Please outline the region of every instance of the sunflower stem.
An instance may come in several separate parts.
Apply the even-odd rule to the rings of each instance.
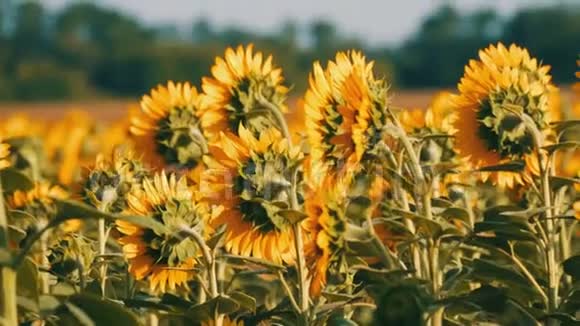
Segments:
[[[297,259],[297,268],[300,303],[300,309],[302,314],[303,322],[308,322],[309,298],[306,263],[304,255],[304,248],[302,230],[300,223],[297,223],[293,225],[295,248]],[[277,106],[268,101],[263,97],[259,99],[260,104],[266,108],[274,117],[284,136],[287,140],[289,148],[293,147],[291,134],[290,134],[288,126],[282,113]],[[297,174],[298,170],[295,170],[292,176],[290,195],[290,207],[294,210],[299,210],[299,204],[297,198]]]
[[[2,266],[0,269],[0,283],[2,287],[0,301],[1,315],[3,323],[8,326],[15,326],[18,324],[17,305],[16,284],[17,274],[14,266]],[[4,204],[2,183],[0,179],[0,194],[2,194],[2,198],[0,198],[0,248],[7,251],[9,250],[9,241],[8,222]]]
[[[546,264],[548,275],[548,295],[549,303],[548,307],[550,314],[557,311],[559,298],[558,296],[559,288],[559,266],[556,260],[556,254],[555,250],[557,245],[557,236],[554,223],[552,205],[550,181],[550,176],[553,171],[550,166],[551,161],[550,157],[543,148],[544,140],[544,136],[538,128],[532,118],[521,112],[520,116],[533,137],[536,148],[536,155],[540,169],[541,183],[544,205],[547,208],[545,212],[545,221],[547,237],[547,241],[545,250],[546,260]],[[550,320],[549,325],[554,324]]]
[[[181,231],[187,234],[195,241],[198,246],[202,251],[202,254],[207,271],[209,275],[209,289],[211,297],[214,298],[218,296],[219,292],[217,282],[216,261],[212,255],[209,247],[208,247],[200,234],[191,228],[187,226],[182,226]]]
[[[107,238],[106,240],[105,220],[102,218],[98,220],[98,235],[99,255],[106,255],[106,244]],[[106,285],[107,269],[107,265],[104,259],[100,268],[100,281],[101,293],[102,297],[106,297]]]
[[[421,205],[420,205],[423,216],[429,220],[433,220],[431,199],[433,191],[433,185],[428,184],[424,174],[417,154],[401,123],[394,113],[387,107],[386,109],[395,126],[398,138],[401,142],[409,158],[411,168],[415,181],[415,187],[416,195],[420,196]],[[426,276],[429,275],[434,297],[438,297],[442,276],[439,270],[439,251],[438,244],[429,238],[427,251],[422,247],[422,256],[427,258],[427,264],[424,265],[425,270],[422,275]],[[436,326],[442,325],[444,316],[443,312],[443,308],[436,311],[431,317],[431,325]]]

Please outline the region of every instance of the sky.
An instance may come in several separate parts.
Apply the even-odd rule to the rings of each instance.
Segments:
[[[204,17],[219,27],[239,26],[265,32],[279,28],[282,23],[289,20],[304,24],[320,18],[328,19],[339,26],[339,31],[345,35],[361,37],[371,44],[398,44],[415,31],[424,17],[444,3],[451,3],[462,11],[467,12],[482,8],[494,8],[503,15],[509,15],[523,7],[544,5],[554,3],[570,3],[576,0],[415,0],[247,0],[95,0],[93,1],[104,6],[117,8],[148,23],[155,24],[175,24],[187,27],[195,18]],[[40,0],[49,8],[55,10],[77,0]]]

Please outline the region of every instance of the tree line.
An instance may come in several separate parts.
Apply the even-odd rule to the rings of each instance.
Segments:
[[[314,60],[324,61],[332,57],[336,51],[352,48],[363,49],[368,56],[375,61],[378,72],[385,75],[399,88],[428,88],[451,87],[457,82],[467,61],[477,55],[477,50],[493,42],[515,42],[528,48],[532,54],[551,66],[555,81],[559,83],[573,82],[580,45],[580,6],[564,5],[523,9],[508,18],[488,9],[463,14],[451,6],[444,5],[423,20],[417,32],[398,46],[370,46],[361,39],[343,36],[333,23],[323,20],[315,21],[307,26],[309,43],[301,42],[299,30],[302,26],[290,21],[282,24],[279,29],[264,34],[238,28],[218,28],[203,18],[195,22],[187,33],[175,26],[150,26],[112,9],[85,2],[72,4],[55,13],[48,12],[40,2],[24,2],[11,9],[0,12],[0,24],[3,28],[0,37],[0,100],[36,100],[69,99],[106,96],[135,97],[146,92],[149,88],[168,79],[197,81],[209,72],[215,56],[222,54],[225,47],[252,42],[261,50],[274,54],[276,63],[283,68],[286,79],[298,91],[305,89],[308,75]]]

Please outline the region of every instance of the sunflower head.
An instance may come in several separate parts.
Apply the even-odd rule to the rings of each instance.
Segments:
[[[264,59],[262,52],[254,52],[252,44],[245,47],[240,45],[236,49],[228,48],[225,53],[224,57],[217,57],[211,70],[212,76],[203,78],[202,87],[204,92],[202,125],[210,139],[217,139],[222,131],[228,130],[237,135],[239,125],[242,124],[252,132],[257,133],[268,128],[277,126],[275,120],[267,113],[263,113],[266,109],[261,103],[266,100],[283,112],[287,111],[285,103],[288,88],[283,85],[282,69],[272,66],[272,55]]]
[[[261,133],[258,139],[242,125],[239,128],[239,137],[232,134],[222,134],[218,144],[209,148],[213,158],[207,161],[208,169],[202,177],[202,181],[204,200],[224,208],[220,215],[213,221],[213,225],[226,224],[226,249],[235,254],[252,256],[269,260],[278,263],[294,261],[294,254],[291,224],[284,214],[289,208],[291,181],[300,160],[300,153],[298,148],[290,150],[287,143],[276,129],[269,129]]]
[[[316,189],[311,189],[307,194],[305,200],[305,210],[308,217],[303,223],[305,229],[309,240],[305,244],[305,252],[310,268],[311,281],[310,286],[310,291],[311,295],[316,296],[320,295],[327,282],[328,273],[332,266],[338,266],[342,260],[343,255],[345,251],[346,242],[344,236],[347,225],[346,208],[347,184],[330,177],[333,179],[327,179]]]
[[[139,160],[135,159],[132,152],[118,149],[106,157],[101,154],[97,156],[96,163],[93,169],[89,171],[85,179],[84,189],[85,199],[89,204],[103,211],[114,213],[119,213],[126,209],[127,205],[127,195],[135,188],[140,188],[143,180],[148,174],[148,172]]]
[[[496,165],[502,162],[521,159],[533,150],[533,138],[520,115],[527,114],[541,131],[547,129],[549,121],[549,96],[554,87],[550,82],[549,67],[540,65],[536,59],[530,57],[528,51],[512,44],[508,49],[500,43],[496,46],[491,46],[479,52],[480,60],[471,60],[458,86],[460,94],[453,99],[457,117],[453,124],[457,130],[456,137],[457,147],[461,155],[469,157],[475,168],[491,165]],[[501,181],[501,183],[514,184],[512,179]]]
[[[40,220],[47,221],[53,218],[56,215],[57,209],[54,199],[65,199],[69,197],[69,194],[62,188],[44,181],[35,183],[34,187],[27,191],[17,190],[9,196],[7,200],[10,210],[20,212]]]
[[[124,255],[129,261],[129,270],[137,280],[148,278],[152,290],[166,291],[166,289],[175,290],[177,286],[183,286],[191,278],[196,260],[201,254],[201,250],[193,240],[184,234],[185,229],[194,230],[204,237],[210,235],[206,222],[210,218],[208,206],[192,202],[192,193],[187,186],[185,177],[178,180],[175,175],[168,176],[163,172],[151,178],[144,179],[142,188],[135,188],[128,196],[128,207],[124,213],[135,216],[141,216],[145,219],[151,218],[165,226],[164,230],[145,229],[133,224],[121,220],[117,220],[117,228],[122,235],[118,240],[123,246]]]
[[[166,86],[160,85],[142,98],[140,111],[135,109],[130,110],[131,120],[130,132],[135,138],[137,149],[144,154],[144,160],[156,167],[175,166],[179,168],[191,168],[196,167],[208,150],[200,120],[200,97],[195,87],[187,83],[175,83],[170,81]]]
[[[346,164],[358,164],[366,153],[370,155],[382,138],[382,130],[386,122],[385,106],[387,99],[387,86],[384,81],[375,79],[373,72],[373,62],[367,62],[365,57],[359,52],[351,51],[346,53],[342,52],[337,53],[335,60],[329,62],[325,70],[317,61],[313,67],[313,71],[309,79],[309,88],[305,95],[306,128],[312,157],[314,161],[322,161],[336,168],[340,168]]]

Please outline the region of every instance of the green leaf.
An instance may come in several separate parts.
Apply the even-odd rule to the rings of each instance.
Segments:
[[[567,259],[563,262],[563,267],[564,271],[566,274],[571,276],[576,279],[580,278],[580,255],[576,255],[578,256],[574,256]]]
[[[488,233],[492,232],[494,237],[507,241],[511,240],[530,241],[537,243],[539,242],[537,235],[532,232],[524,225],[516,223],[504,222],[485,221],[483,222],[479,222],[475,224],[474,231],[475,234],[479,234]]]
[[[14,168],[8,168],[0,170],[0,178],[4,192],[12,192],[16,190],[22,190],[24,191],[32,189],[34,185],[33,181],[26,175]]]
[[[296,210],[286,209],[285,210],[281,210],[276,213],[281,216],[287,220],[291,224],[296,224],[303,220],[308,216],[302,212]]]
[[[18,295],[32,300],[38,303],[39,298],[38,277],[39,274],[37,265],[30,257],[26,257],[23,262],[19,267],[17,271],[17,287]]]
[[[55,200],[58,209],[57,216],[57,220],[60,222],[71,219],[103,218],[111,221],[120,220],[126,221],[132,223],[141,227],[153,230],[157,233],[162,234],[170,232],[163,224],[154,219],[140,216],[133,216],[113,214],[104,213],[91,206],[84,203],[72,200],[66,200],[59,199]]]
[[[580,184],[580,178],[571,178],[555,176],[551,176],[550,179],[550,185],[552,189],[556,190],[561,188],[565,186],[573,186],[579,184]]]
[[[11,266],[13,262],[12,255],[10,251],[4,248],[0,248],[0,266]]]
[[[513,161],[511,162],[505,163],[497,165],[493,165],[487,166],[476,170],[474,171],[485,172],[495,172],[499,171],[520,172],[525,168],[525,163],[521,161]]]
[[[244,293],[238,291],[234,291],[234,292],[229,293],[229,296],[239,304],[240,308],[242,308],[248,311],[248,312],[255,313],[256,311],[256,299]]]
[[[139,324],[137,317],[131,312],[120,305],[111,301],[106,300],[94,295],[82,294],[70,296],[64,304],[67,308],[68,312],[71,313],[78,322],[87,321],[81,316],[85,316],[96,326],[106,326],[117,325],[138,326]],[[79,317],[84,319],[79,321]]]
[[[224,258],[231,262],[240,264],[245,265],[249,263],[258,265],[272,269],[280,270],[284,270],[286,269],[283,265],[279,265],[268,261],[263,259],[260,259],[252,257],[239,256],[235,255],[225,254],[218,257],[223,258]]]
[[[564,141],[566,142],[562,142],[542,147],[544,149],[550,153],[553,153],[559,150],[562,150],[575,149],[580,147],[580,142],[574,141]]]
[[[498,262],[484,259],[476,259],[469,264],[472,269],[471,275],[477,280],[483,283],[496,283],[498,282],[502,284],[512,292],[524,295],[523,300],[532,298],[539,299],[539,295],[531,284],[529,280],[519,273],[514,270],[513,268],[501,265]]]
[[[560,121],[552,122],[551,124],[554,129],[559,133],[569,128],[578,127],[580,127],[580,120],[568,120],[564,121]]]
[[[39,307],[42,315],[49,315],[53,313],[60,305],[61,307],[61,302],[55,297],[51,295],[41,295],[39,298]]]
[[[215,312],[222,314],[229,314],[234,312],[238,310],[240,306],[235,300],[229,297],[222,295],[209,300],[202,304],[199,304],[192,307],[186,312],[186,316],[192,320],[197,322],[212,319]]]
[[[448,220],[451,219],[457,219],[465,222],[469,222],[470,219],[469,214],[464,208],[456,207],[449,207],[439,214],[439,215]]]
[[[75,318],[79,325],[88,326],[97,326],[96,324],[82,309],[73,304],[69,302],[65,302],[64,304],[69,312]]]

